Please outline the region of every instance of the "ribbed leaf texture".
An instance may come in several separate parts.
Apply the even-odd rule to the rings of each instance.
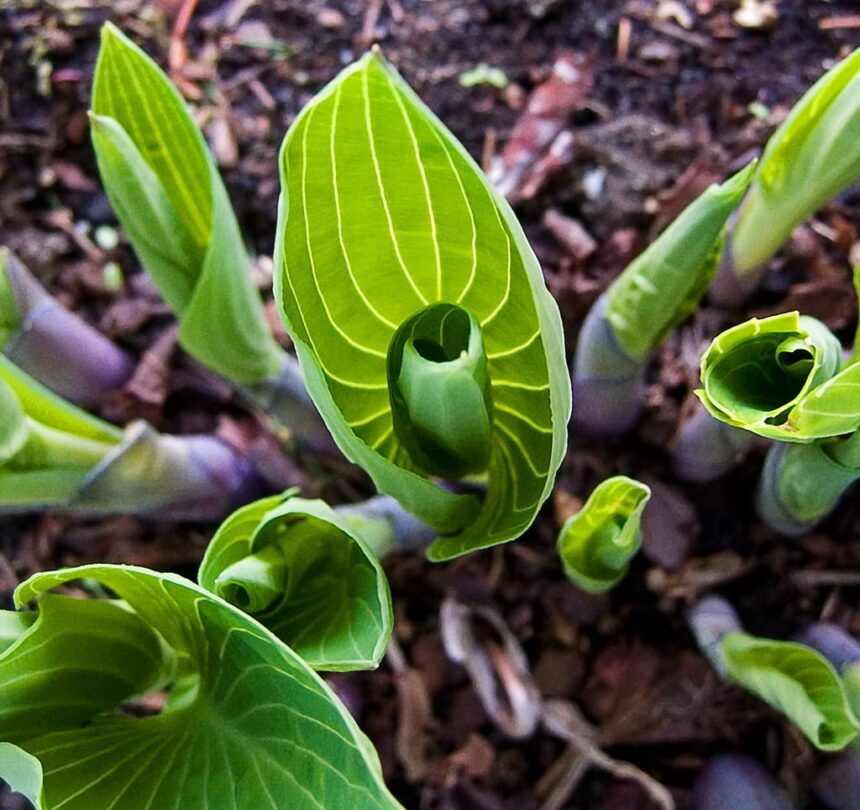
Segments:
[[[329,688],[299,656],[253,619],[227,603],[178,576],[125,567],[96,565],[36,575],[16,590],[17,604],[38,600],[39,618],[0,654],[0,737],[38,760],[45,776],[40,810],[146,809],[165,807],[207,810],[245,808],[372,809],[400,807],[382,784],[379,763],[369,743]],[[34,762],[0,749],[0,775],[38,799]],[[82,600],[46,592],[78,578],[93,581],[117,594],[124,602]],[[170,690],[167,705],[160,713],[143,715],[128,702],[163,688]]]
[[[565,447],[570,405],[570,387],[557,308],[545,287],[540,268],[512,212],[458,142],[378,53],[371,53],[343,72],[306,107],[287,134],[281,153],[282,195],[276,254],[276,291],[288,329],[294,340],[310,392],[344,454],[367,470],[379,488],[442,533],[427,553],[437,561],[516,538],[529,526],[549,493]],[[452,493],[435,483],[426,469],[421,469],[400,441],[393,420],[387,360],[394,333],[413,316],[440,302],[454,305],[471,315],[481,330],[491,388],[492,422],[485,497]],[[454,405],[439,420],[456,419]]]
[[[740,632],[726,634],[722,642],[722,650],[729,677],[782,713],[802,731],[817,748],[828,751],[841,750],[857,737],[860,726],[849,705],[844,686],[831,664],[818,652],[802,644],[759,638]]]
[[[316,669],[333,670],[369,669],[377,666],[383,656],[393,625],[390,592],[381,566],[360,537],[323,502],[289,496],[263,499],[240,509],[223,523],[208,547],[199,574],[199,584],[250,613]]]
[[[91,128],[100,174],[112,204],[141,261],[180,322],[179,341],[198,360],[238,384],[258,383],[278,371],[282,354],[268,330],[259,295],[252,285],[248,258],[227,194],[204,140],[178,91],[153,61],[109,22],[104,28],[93,88]]]
[[[860,151],[856,148],[860,137],[860,48],[825,74],[804,95],[769,141],[763,155],[748,198],[744,205],[733,235],[732,252],[736,268],[742,273],[758,268],[777,250],[792,229],[822,204],[856,181],[860,175]]]

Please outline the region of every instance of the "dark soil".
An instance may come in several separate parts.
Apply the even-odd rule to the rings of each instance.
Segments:
[[[667,448],[697,377],[697,358],[711,335],[738,319],[795,308],[821,318],[848,342],[857,317],[849,275],[849,252],[857,263],[860,195],[848,193],[798,232],[773,265],[761,291],[744,312],[726,313],[706,306],[659,351],[651,368],[647,408],[635,433],[613,441],[588,441],[574,434],[554,497],[533,529],[518,542],[440,566],[405,554],[386,560],[398,617],[396,636],[409,677],[388,661],[376,672],[331,679],[379,749],[387,781],[407,808],[538,810],[544,798],[542,777],[564,751],[564,744],[543,731],[524,741],[507,738],[490,722],[463,669],[447,660],[440,641],[439,608],[446,595],[496,608],[522,644],[543,695],[573,699],[600,731],[600,741],[613,756],[633,762],[670,788],[680,808],[689,807],[691,782],[709,755],[743,750],[760,759],[796,796],[802,796],[819,759],[797,731],[761,704],[720,683],[696,651],[683,615],[695,597],[712,588],[732,599],[751,632],[785,638],[822,615],[860,631],[860,514],[851,498],[815,533],[791,542],[759,524],[751,509],[761,451],[715,485],[690,486],[673,479]],[[598,2],[594,0],[272,0],[266,3],[200,0],[184,39],[188,55],[174,66],[182,90],[198,107],[243,226],[265,272],[273,247],[278,188],[275,161],[282,134],[313,93],[374,41],[480,162],[501,153],[533,89],[546,80],[557,56],[571,51],[589,64],[594,86],[558,120],[574,132],[572,154],[517,207],[562,310],[570,349],[588,306],[647,240],[706,184],[748,161],[807,86],[860,39],[860,21],[854,1],[781,0],[771,29],[743,29],[733,22],[734,0]],[[85,117],[100,24],[112,18],[165,65],[168,39],[181,0],[101,0],[66,2],[16,0],[0,4],[0,242],[14,249],[58,296],[139,356],[154,346],[172,323],[125,244],[106,252],[93,243],[91,227],[115,221],[98,181]],[[99,520],[35,515],[0,519],[0,600],[7,604],[15,583],[37,570],[96,561],[134,563],[193,576],[212,527],[163,525],[129,518]],[[587,597],[565,580],[554,549],[557,527],[600,480],[620,472],[644,479],[656,489],[645,549],[626,579],[606,598]],[[175,350],[158,396],[106,404],[104,416],[123,422],[142,415],[167,431],[259,430],[224,385]],[[310,458],[281,463],[274,480],[341,502],[371,494],[367,480],[355,470],[325,471]],[[592,769],[563,807],[626,810],[651,806],[639,788]],[[459,75],[482,62],[501,68],[511,82],[506,88],[460,86]],[[548,210],[578,220],[585,232],[566,244],[546,216]],[[106,261],[119,261],[126,277],[120,291],[111,291],[102,273]],[[603,180],[602,194],[586,191],[597,176]],[[430,712],[421,712],[422,689],[430,696]]]

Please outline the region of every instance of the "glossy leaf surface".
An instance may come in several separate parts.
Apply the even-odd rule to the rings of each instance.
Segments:
[[[641,515],[652,493],[646,485],[624,476],[616,476],[604,481],[596,487],[580,511],[568,519],[562,528],[558,540],[558,549],[567,575],[579,588],[594,593],[605,592],[618,583],[626,574],[629,562],[641,546]]]
[[[249,384],[261,381],[278,371],[281,353],[268,330],[259,296],[251,281],[248,258],[234,214],[210,153],[180,94],[155,63],[109,22],[104,28],[93,88],[91,123],[93,142],[106,191],[141,261],[180,321],[179,341],[193,357],[237,383]]]
[[[858,736],[860,725],[850,709],[844,686],[831,664],[819,653],[805,645],[760,638],[738,632],[729,634],[723,639],[722,649],[728,676],[785,715],[821,750],[840,750]]]
[[[136,568],[99,565],[35,575],[16,590],[17,604],[38,600],[39,619],[0,654],[0,736],[38,759],[44,771],[44,810],[173,807],[213,810],[240,808],[399,808],[382,783],[379,764],[370,744],[324,682],[288,647],[246,614],[181,577]],[[82,578],[115,592],[125,602],[87,601],[45,593],[63,583]],[[160,713],[138,716],[116,708],[160,688],[168,688],[167,704]]]
[[[240,509],[224,522],[209,545],[199,573],[200,584],[256,618],[316,669],[335,670],[367,669],[377,666],[385,651],[393,623],[390,593],[382,568],[361,538],[323,502],[290,496],[263,499]]]
[[[860,425],[860,403],[855,393],[860,369],[850,366],[838,372],[841,352],[839,341],[817,320],[792,312],[761,319],[754,318],[724,332],[714,340],[701,361],[702,390],[695,392],[712,415],[726,423],[766,437],[784,441],[808,442],[853,431]]]
[[[459,143],[376,52],[346,69],[305,108],[288,133],[281,152],[282,195],[276,251],[276,293],[313,397],[343,453],[367,470],[378,486],[443,534],[428,551],[432,559],[443,559],[516,538],[529,526],[550,489],[564,450],[570,406],[570,387],[557,308],[545,287],[540,268],[512,212]],[[437,485],[404,446],[393,419],[387,356],[395,334],[404,323],[430,305],[447,303],[475,318],[485,348],[493,408],[485,497],[455,494]]]

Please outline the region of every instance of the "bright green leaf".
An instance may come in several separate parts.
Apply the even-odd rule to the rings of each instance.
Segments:
[[[691,314],[708,288],[722,257],[726,222],[742,198],[750,182],[755,166],[753,162],[721,185],[712,185],[680,214],[640,256],[635,259],[613,283],[607,291],[608,303],[606,317],[612,325],[614,334],[630,357],[643,358],[674,328]]]
[[[41,765],[37,759],[21,749],[9,743],[0,743],[0,774],[14,792],[20,793],[33,804],[36,810],[42,810],[44,806],[44,797],[42,787],[43,776]]]
[[[732,238],[732,252],[735,268],[740,274],[753,271],[764,263],[779,247],[793,228],[821,205],[860,178],[860,48],[829,71],[807,91],[769,141],[761,160],[749,197],[745,202]]]
[[[612,588],[626,575],[630,560],[641,547],[641,515],[652,493],[646,485],[624,476],[616,476],[602,482],[592,493],[580,511],[566,521],[559,534],[558,549],[567,577],[582,589],[592,593],[602,593]]]
[[[258,501],[235,512],[219,529],[207,549],[199,574],[199,584],[254,616],[316,669],[335,670],[365,669],[377,666],[385,651],[393,623],[389,588],[381,567],[362,539],[322,501],[297,498],[288,493],[286,499],[279,496]]]
[[[516,538],[529,526],[549,492],[564,452],[570,407],[570,386],[557,307],[544,286],[541,270],[514,215],[463,148],[377,52],[346,69],[307,106],[286,135],[281,155],[282,193],[276,249],[276,294],[299,356],[310,392],[343,453],[369,473],[378,487],[443,534],[428,551],[431,559],[440,560]],[[412,457],[393,414],[389,354],[396,331],[413,317],[441,303],[469,316],[478,325],[486,356],[492,404],[489,459],[477,482],[486,481],[486,495],[455,494],[432,481],[426,459]],[[439,425],[420,428],[434,440],[448,435],[457,411],[439,413]],[[471,407],[472,399],[457,393],[451,407]],[[460,435],[456,443],[463,448],[473,440]],[[473,471],[482,466],[478,451],[471,466]]]
[[[740,632],[726,634],[722,642],[722,649],[729,677],[785,715],[821,750],[830,751],[842,749],[857,737],[860,725],[850,709],[843,684],[831,664],[818,652],[802,644],[759,638]]]
[[[283,355],[267,328],[261,300],[251,281],[248,258],[235,217],[211,155],[180,94],[156,64],[109,22],[104,28],[94,82],[91,117],[93,142],[106,191],[142,262],[180,321],[180,342],[191,355],[238,384],[259,383],[277,372]]]
[[[18,605],[39,599],[39,620],[0,656],[0,736],[39,760],[44,772],[44,810],[110,808],[181,807],[188,810],[234,810],[238,808],[399,808],[382,782],[379,762],[369,742],[325,683],[287,646],[248,615],[181,577],[130,567],[99,565],[35,575],[16,590]],[[45,593],[65,583],[82,578],[93,580],[125,600],[121,603],[83,601]],[[167,702],[160,714],[120,708],[166,686]]]
[[[808,442],[850,431],[860,425],[860,410],[851,395],[854,371],[834,376],[839,368],[841,347],[836,337],[818,320],[792,312],[761,319],[753,318],[724,332],[715,339],[701,359],[701,377],[703,388],[696,393],[712,415],[726,423],[766,437],[784,441]]]

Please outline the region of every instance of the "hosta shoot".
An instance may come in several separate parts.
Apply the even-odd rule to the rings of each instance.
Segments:
[[[570,391],[558,310],[544,284],[542,272],[513,213],[465,150],[377,51],[343,71],[308,104],[287,133],[280,157],[282,192],[276,249],[275,292],[312,396],[342,452],[370,474],[379,490],[392,496],[440,533],[428,553],[436,561],[516,538],[526,530],[549,493],[566,444]]]
[[[380,764],[370,744],[335,695],[298,654],[256,620],[219,597],[178,576],[132,567],[94,565],[34,575],[15,591],[18,608],[34,603],[36,610],[0,614],[0,776],[31,799],[38,810],[89,810],[116,807],[133,810],[159,806],[206,810],[245,808],[359,808],[393,810],[400,807],[382,783]],[[54,589],[76,581],[115,594],[118,599],[90,600],[52,593]]]
[[[91,133],[101,177],[112,205],[139,258],[179,321],[179,342],[190,355],[241,387],[242,391],[296,433],[298,439],[320,448],[329,442],[305,391],[296,364],[276,343],[267,325],[261,299],[251,280],[249,260],[231,204],[212,157],[179,92],[150,57],[108,22],[104,27],[92,92]]]
[[[743,631],[731,606],[719,597],[709,597],[696,606],[690,615],[690,624],[702,650],[724,677],[746,689],[786,716],[819,749],[825,751],[841,750],[856,742],[860,736],[860,707],[855,677],[843,665],[839,671],[825,654],[804,643],[781,641],[753,636]]]
[[[574,422],[593,433],[602,434],[622,433],[632,427],[638,418],[644,398],[644,377],[650,352],[659,345],[669,332],[689,317],[706,291],[722,256],[726,222],[744,195],[755,166],[750,165],[719,186],[713,185],[683,211],[638,258],[629,265],[592,307],[579,335],[573,367]]]
[[[253,616],[316,669],[337,670],[365,669],[377,666],[385,650],[393,622],[389,588],[379,563],[357,532],[322,501],[304,499],[288,493],[286,497],[276,496],[258,501],[238,510],[223,523],[209,545],[199,573],[200,585]]]
[[[798,102],[767,144],[731,238],[731,263],[737,285],[747,291],[755,285],[759,270],[778,249],[793,229],[824,203],[860,178],[860,48],[822,76]]]
[[[625,576],[631,559],[641,547],[641,517],[652,492],[646,485],[624,476],[614,476],[597,486],[579,512],[569,518],[561,529],[558,540],[558,551],[568,578],[581,589],[593,593],[600,593],[610,590]]]
[[[4,248],[0,248],[0,350],[18,366],[59,395],[84,406],[96,404],[107,394],[120,388],[132,375],[134,367],[128,355],[107,338],[64,307],[51,296],[16,256]]]
[[[154,514],[173,519],[209,519],[223,515],[233,503],[244,498],[259,485],[249,463],[222,442],[210,436],[174,437],[160,434],[144,422],[134,423],[125,431],[93,417],[48,390],[0,354],[0,511],[18,511],[48,507],[77,512]]]
[[[716,337],[701,359],[702,390],[695,392],[713,416],[729,424],[771,439],[795,442],[809,442],[853,432],[860,426],[860,409],[855,392],[860,376],[860,365],[841,366],[841,347],[837,338],[820,322],[813,318],[791,312],[762,319],[755,318],[731,328]]]
[[[785,534],[799,534],[824,519],[853,481],[860,477],[860,395],[860,364],[850,361],[843,364],[841,343],[821,322],[794,312],[761,319],[752,319],[719,335],[701,359],[702,389],[696,392],[711,415],[730,425],[782,443],[772,447],[765,462],[758,497],[758,512],[774,529]]]

